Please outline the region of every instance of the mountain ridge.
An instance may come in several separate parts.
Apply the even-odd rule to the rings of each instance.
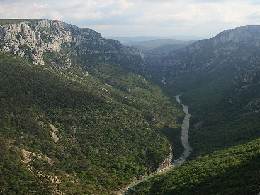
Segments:
[[[88,28],[80,28],[74,25],[68,24],[64,22],[53,20],[38,20],[20,21],[17,23],[14,22],[10,24],[1,25],[0,36],[1,43],[0,47],[0,51],[7,52],[27,58],[35,64],[44,65],[46,60],[45,58],[54,58],[50,63],[57,67],[68,67],[79,64],[86,67],[98,63],[114,63],[128,66],[128,64],[132,64],[134,66],[131,70],[137,69],[142,63],[142,57],[139,51],[132,48],[121,45],[119,41],[107,39],[103,38],[100,33],[97,32]]]

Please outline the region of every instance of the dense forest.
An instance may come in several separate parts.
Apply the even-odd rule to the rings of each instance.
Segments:
[[[142,77],[129,73],[120,73],[121,77],[111,78],[100,74],[100,79],[92,76],[79,69],[74,68],[59,70],[45,66],[33,66],[28,61],[8,55],[1,54],[0,61],[0,116],[1,162],[0,192],[4,194],[18,193],[23,194],[33,193],[44,194],[54,191],[59,191],[70,194],[105,194],[116,190],[130,182],[132,178],[153,171],[164,159],[169,153],[169,143],[164,135],[159,130],[165,127],[178,128],[178,123],[183,115],[177,104],[165,96],[159,88],[151,84]],[[111,82],[116,83],[114,87],[104,82],[113,78]],[[108,65],[110,72],[112,67]]]
[[[259,192],[260,174],[260,148],[259,150],[260,139],[257,139],[246,144],[236,146],[223,150],[214,152],[211,154],[190,161],[184,164],[183,166],[175,168],[171,171],[163,176],[157,176],[138,185],[129,191],[129,194],[149,194],[153,195],[158,194],[196,194],[200,195],[205,194],[205,195],[216,194],[256,194]]]

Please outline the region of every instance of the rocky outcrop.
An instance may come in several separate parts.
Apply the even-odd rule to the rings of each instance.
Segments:
[[[173,151],[171,145],[170,147],[170,152],[169,154],[159,166],[155,171],[147,175],[140,176],[139,178],[135,178],[129,185],[119,191],[114,192],[113,194],[118,195],[123,195],[128,194],[128,191],[137,185],[145,181],[146,181],[151,178],[157,176],[161,174],[163,174],[169,171],[173,168],[172,159],[173,161]]]
[[[30,20],[20,21],[20,20],[16,23],[0,25],[0,51],[17,55],[23,57],[25,57],[31,61],[36,65],[42,65],[49,64],[58,67],[69,67],[75,64],[79,64],[86,67],[100,63],[117,64],[135,69],[142,64],[143,59],[139,51],[132,48],[123,46],[120,42],[113,40],[109,40],[102,37],[101,34],[87,28],[82,28],[59,21],[53,20]]]
[[[59,136],[58,135],[59,131],[53,124],[49,124],[49,125],[51,129],[50,133],[51,137],[56,144],[59,140]]]
[[[21,23],[8,24],[0,26],[0,36],[1,44],[0,48],[2,52],[7,52],[31,59],[34,64],[45,65],[44,56],[44,52],[60,52],[62,48],[62,44],[72,42],[72,34],[69,29],[69,25],[59,21],[40,20],[32,22],[30,21],[19,22]],[[70,65],[70,60],[68,60],[66,65]]]
[[[168,156],[159,166],[157,170],[158,173],[163,172],[167,169],[170,169],[168,168],[172,167],[173,153],[172,147],[170,145],[170,152]]]
[[[30,164],[34,159],[38,159],[42,160],[46,162],[50,165],[53,165],[54,161],[50,158],[48,156],[44,155],[41,153],[36,153],[29,151],[25,149],[21,149],[21,155],[22,159],[21,162],[25,164],[29,165],[30,169],[33,168],[30,165]]]

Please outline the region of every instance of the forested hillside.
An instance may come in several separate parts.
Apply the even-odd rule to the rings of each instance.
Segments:
[[[35,67],[22,60],[9,56],[1,55],[0,65],[1,117],[0,123],[1,131],[1,192],[5,194],[17,192],[27,192],[28,188],[44,194],[46,190],[53,190],[70,193],[92,193],[96,194],[107,193],[127,184],[133,177],[154,170],[164,159],[169,153],[169,144],[158,130],[166,125],[173,127],[177,126],[176,117],[181,115],[168,98],[164,96],[158,88],[154,87],[142,78],[131,74],[127,75],[121,82],[121,87],[130,88],[129,92],[112,87],[89,75],[85,75],[71,70],[58,71],[45,67]],[[37,183],[37,187],[31,188],[32,182]]]
[[[163,176],[157,176],[137,186],[128,193],[131,194],[136,194],[140,195],[149,194],[153,195],[160,194],[196,194],[200,195],[205,194],[209,195],[214,194],[257,194],[260,190],[260,147],[259,149],[260,140],[257,139],[246,144],[237,146],[210,154],[188,162],[182,166],[174,169]]]
[[[152,171],[158,167],[170,153],[170,143],[160,130],[165,127],[172,128],[178,128],[183,115],[178,105],[171,99],[164,95],[159,87],[152,84],[143,77],[135,73],[142,69],[142,57],[133,49],[122,46],[119,42],[103,39],[101,35],[89,29],[81,29],[58,21],[38,20],[3,20],[0,34],[2,54],[0,56],[0,135],[1,142],[0,169],[0,193],[7,194],[57,194],[61,193],[72,194],[110,194],[127,185],[133,178]]]
[[[260,26],[245,26],[225,31],[212,38],[195,42],[185,48],[172,52],[166,56],[160,57],[153,64],[148,55],[146,66],[146,70],[151,75],[153,80],[162,85],[169,94],[174,95],[182,92],[184,102],[190,106],[192,116],[192,127],[190,133],[190,138],[191,144],[194,148],[193,156],[209,153],[219,149],[247,142],[260,136],[259,109],[259,99],[260,95],[259,86],[260,81],[259,72],[260,68],[259,63],[260,56],[259,54]]]

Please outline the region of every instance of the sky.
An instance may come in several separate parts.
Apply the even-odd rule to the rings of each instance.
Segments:
[[[252,24],[260,24],[260,0],[0,0],[0,18],[40,18],[61,20],[70,23],[83,27],[91,28],[99,32],[104,36],[146,36],[169,37],[199,37],[204,38],[211,37],[224,30],[240,26]]]

